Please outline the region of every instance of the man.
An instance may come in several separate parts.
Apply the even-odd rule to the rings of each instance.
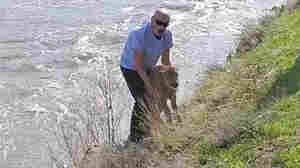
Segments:
[[[121,57],[120,66],[123,75],[126,81],[128,87],[135,101],[132,113],[130,133],[129,140],[133,142],[138,142],[142,140],[145,134],[145,130],[141,127],[145,126],[145,114],[142,109],[141,99],[145,103],[145,94],[149,96],[154,100],[158,98],[159,94],[157,90],[152,87],[148,76],[151,71],[158,61],[162,54],[161,63],[164,65],[171,65],[169,55],[170,49],[173,45],[171,32],[165,29],[168,27],[170,21],[170,17],[165,9],[157,9],[151,19],[151,21],[140,28],[131,32],[125,45],[123,53]]]

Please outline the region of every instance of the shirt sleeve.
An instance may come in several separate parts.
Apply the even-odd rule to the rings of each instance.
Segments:
[[[138,50],[139,51],[143,51],[144,49],[143,45],[143,41],[142,40],[138,38],[138,33],[134,31],[130,33],[128,40],[128,42],[130,49]]]
[[[169,31],[167,31],[165,37],[166,43],[165,47],[166,49],[174,47],[173,46],[173,40],[172,33]]]

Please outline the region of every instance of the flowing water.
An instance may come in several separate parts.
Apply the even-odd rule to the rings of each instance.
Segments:
[[[91,83],[97,80],[97,75],[108,75],[113,82],[114,105],[123,118],[121,122],[122,128],[121,132],[125,137],[128,132],[131,105],[132,100],[121,76],[118,65],[120,56],[129,31],[139,26],[150,18],[156,8],[164,7],[169,9],[172,17],[169,28],[174,34],[174,46],[171,52],[171,60],[178,68],[180,76],[180,87],[178,93],[178,101],[180,105],[188,100],[204,78],[203,73],[208,67],[225,63],[226,57],[238,41],[239,36],[249,23],[256,23],[258,19],[269,13],[271,8],[287,2],[284,0],[173,0],[165,1],[153,0],[149,1],[127,0],[1,0],[0,7],[0,142],[0,168],[45,168],[52,167],[45,146],[45,142],[52,141],[43,135],[45,128],[50,128],[65,117],[79,117],[68,108],[72,104],[81,104],[89,106],[87,99],[88,94],[82,94],[86,90],[93,89]]]

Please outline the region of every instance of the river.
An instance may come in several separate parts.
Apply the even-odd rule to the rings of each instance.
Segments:
[[[156,8],[163,7],[169,9],[171,16],[171,22],[168,29],[172,31],[174,36],[174,46],[171,51],[171,59],[178,69],[180,84],[177,101],[182,104],[190,99],[196,89],[205,78],[204,72],[209,67],[217,65],[224,65],[227,55],[236,45],[243,30],[250,24],[257,23],[258,19],[269,13],[271,8],[287,2],[284,0],[167,0],[163,1],[155,0],[148,1],[128,0],[1,0],[0,9],[0,145],[0,168],[48,168],[52,167],[45,144],[54,140],[45,135],[45,130],[54,128],[56,123],[67,118],[81,118],[76,112],[76,108],[81,109],[88,108],[93,100],[97,78],[108,75],[112,83],[113,106],[121,117],[122,136],[126,137],[129,127],[130,111],[132,100],[121,76],[118,65],[120,56],[129,31],[139,26],[150,18]]]

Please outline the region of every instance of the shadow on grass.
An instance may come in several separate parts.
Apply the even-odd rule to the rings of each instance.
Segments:
[[[272,89],[270,91],[267,95],[267,97],[271,96],[277,98],[279,98],[285,96],[289,96],[294,94],[300,90],[300,56],[298,56],[293,67],[289,69],[285,72],[281,74],[280,75],[278,79],[273,85]],[[300,53],[296,53],[299,55]]]

